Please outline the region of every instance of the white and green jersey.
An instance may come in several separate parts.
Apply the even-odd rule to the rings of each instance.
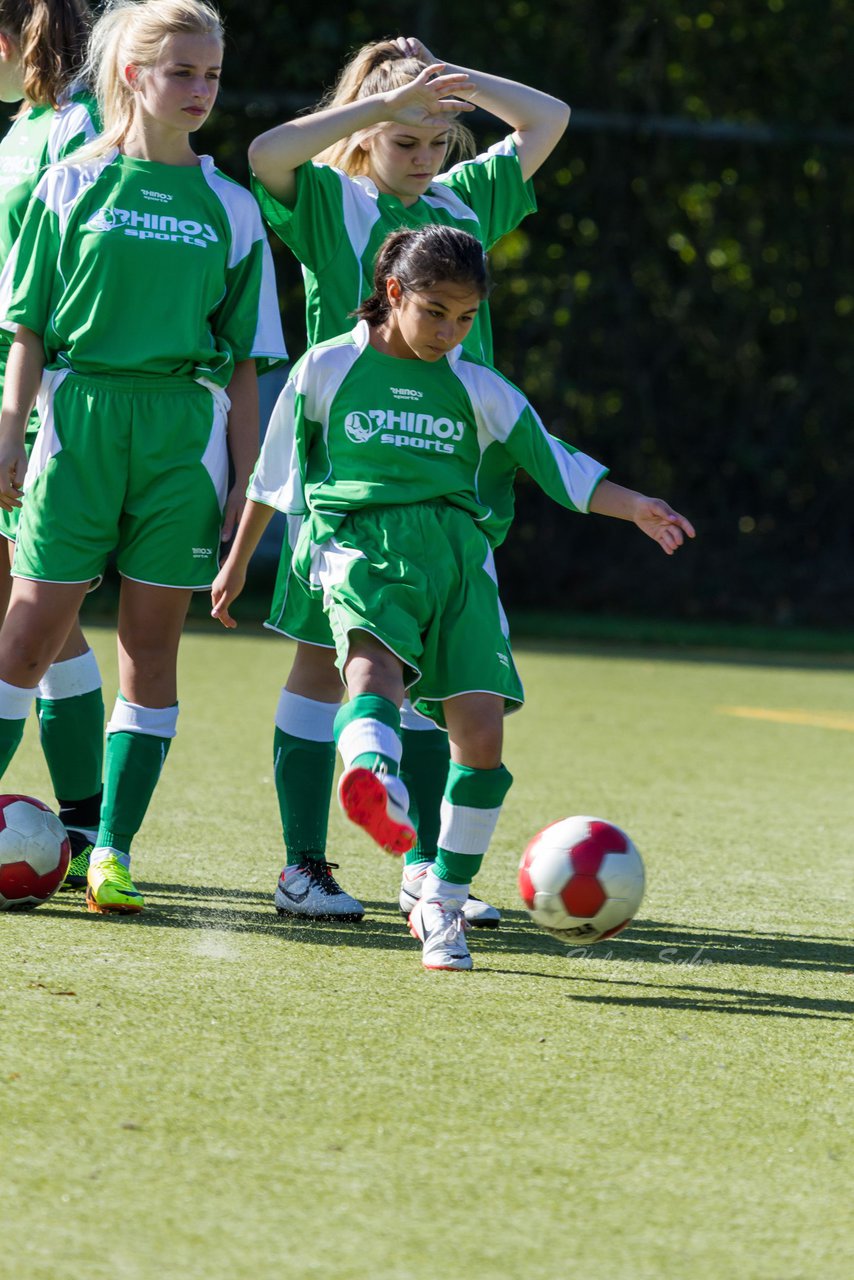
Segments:
[[[0,269],[5,264],[17,239],[28,204],[43,172],[48,165],[58,162],[95,137],[99,129],[94,99],[87,91],[79,90],[70,93],[57,110],[48,106],[30,107],[14,121],[0,143]],[[0,330],[0,343],[10,344],[12,335]]]
[[[586,512],[595,487],[607,473],[606,467],[550,434],[522,392],[487,363],[458,347],[435,363],[391,357],[370,347],[368,323],[361,321],[352,332],[311,349],[297,362],[274,410],[247,496],[292,516],[311,514],[312,536],[316,542],[331,535],[349,513],[360,509],[442,501],[470,513],[494,547],[503,541],[513,516],[513,476],[522,467],[551,498],[572,510]]]
[[[353,178],[335,167],[310,161],[296,169],[296,198],[293,210],[284,206],[255,177],[252,184],[267,223],[301,261],[305,281],[307,338],[309,346],[340,334],[351,322],[352,313],[373,290],[374,261],[380,245],[391,231],[437,223],[456,227],[476,237],[487,250],[537,207],[531,182],[524,182],[512,135],[475,158],[460,163],[436,177],[424,195],[407,207],[397,196],[381,193],[368,177]],[[492,339],[487,302],[483,302],[464,344],[467,350],[490,361],[492,357]]]
[[[70,368],[81,374],[177,375],[227,386],[236,363],[253,357],[274,364],[286,358],[276,296],[272,259],[257,203],[248,191],[216,169],[211,157],[201,157],[199,165],[178,166],[127,157],[114,152],[80,165],[72,161],[50,167],[39,182],[0,282],[0,315],[7,326],[21,324],[43,336],[47,368]]]

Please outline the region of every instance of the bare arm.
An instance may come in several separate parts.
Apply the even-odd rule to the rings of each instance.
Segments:
[[[230,455],[235,475],[234,483],[227,499],[223,520],[222,541],[231,539],[244,507],[246,490],[259,450],[259,411],[257,379],[254,360],[250,359],[236,363],[228,389],[231,406],[228,417],[227,436]]]
[[[474,108],[454,96],[469,93],[473,87],[466,72],[442,75],[442,65],[429,66],[412,82],[388,93],[378,94],[341,106],[332,107],[285,123],[261,135],[249,147],[250,164],[255,174],[273,196],[289,207],[294,203],[296,189],[295,170],[340,139],[387,122],[441,128],[460,111],[469,111]]]
[[[589,505],[590,512],[630,521],[660,545],[667,555],[671,555],[683,544],[685,536],[695,538],[695,530],[690,522],[659,499],[651,498],[604,479],[596,487]]]
[[[18,326],[9,354],[5,373],[2,408],[0,412],[0,508],[10,510],[21,505],[20,496],[26,471],[27,461],[24,443],[27,424],[38,392],[45,360],[42,336],[23,326]]]
[[[240,595],[245,585],[248,564],[274,512],[272,508],[249,499],[245,505],[230,553],[211,587],[212,617],[217,618],[228,628],[233,629],[238,625],[228,612],[228,605]]]
[[[551,153],[566,129],[570,115],[570,106],[557,98],[526,85],[479,71],[445,63],[446,73],[463,73],[475,89],[466,95],[469,101],[495,115],[512,127],[523,177],[526,181],[534,175]],[[404,52],[429,63],[437,61],[421,42],[414,38],[401,38],[397,42]]]

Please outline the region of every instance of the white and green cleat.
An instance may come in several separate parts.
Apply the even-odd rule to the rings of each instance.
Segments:
[[[99,913],[137,913],[143,911],[144,903],[142,895],[133,883],[128,869],[117,855],[112,854],[107,857],[90,863],[87,876],[86,906],[89,911]]]

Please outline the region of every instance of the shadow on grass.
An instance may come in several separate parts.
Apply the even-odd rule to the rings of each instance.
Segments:
[[[854,973],[854,944],[844,939],[747,931],[730,931],[713,928],[686,928],[670,923],[651,920],[638,920],[633,923],[629,932],[612,943],[600,944],[609,950],[609,959],[634,962],[641,961],[698,967],[719,964],[829,972]],[[576,955],[579,949],[570,948]]]
[[[631,982],[588,977],[587,982],[606,985],[654,989],[655,995],[585,994],[570,992],[567,997],[575,1002],[628,1007],[640,1009],[653,1008],[801,1019],[849,1022],[854,1016],[854,1002],[768,993],[741,989],[694,985],[681,987],[635,981]]]

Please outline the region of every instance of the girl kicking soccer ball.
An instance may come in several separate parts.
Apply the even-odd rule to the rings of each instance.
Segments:
[[[349,700],[336,715],[336,741],[345,766],[338,795],[345,813],[390,853],[403,854],[416,840],[400,775],[400,704],[408,690],[416,707],[448,729],[451,761],[442,807],[438,856],[408,922],[423,946],[423,964],[430,969],[471,969],[462,910],[472,878],[481,865],[512,778],[502,763],[502,717],[524,701],[497,594],[492,555],[512,521],[512,480],[520,466],[561,505],[632,521],[671,555],[695,530],[665,503],[609,482],[606,467],[547,433],[525,396],[489,365],[460,346],[488,289],[483,247],[472,235],[454,228],[432,225],[390,234],[378,254],[373,293],[359,309],[355,330],[313,348],[298,362],[277,404],[252,481],[235,544],[212,589],[212,615],[233,627],[227,607],[243,588],[248,561],[275,509],[305,518],[294,556],[294,571],[324,602]]]

